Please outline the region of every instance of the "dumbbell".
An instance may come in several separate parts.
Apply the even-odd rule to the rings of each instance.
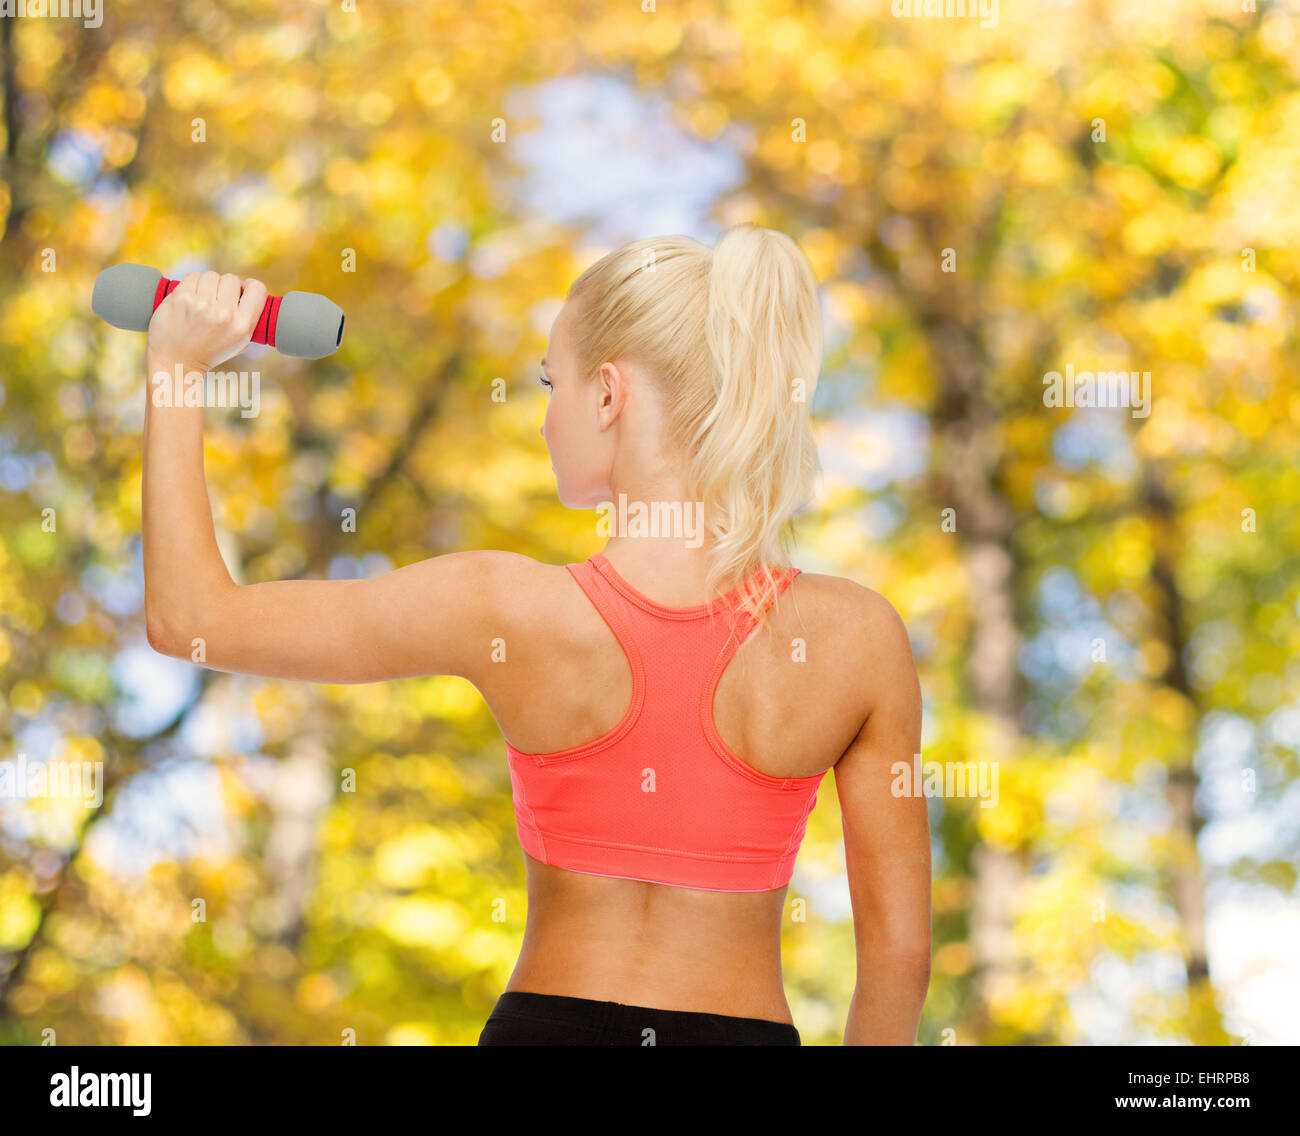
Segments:
[[[343,335],[345,317],[341,308],[323,295],[291,290],[282,297],[269,295],[252,336],[252,342],[269,345],[288,356],[315,359],[332,354],[340,346]],[[96,278],[90,303],[94,313],[116,328],[145,332],[157,307],[178,285],[179,281],[165,278],[158,269],[124,262],[101,271]]]

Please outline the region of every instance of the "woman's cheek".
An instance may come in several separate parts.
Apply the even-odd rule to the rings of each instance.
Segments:
[[[552,468],[556,472],[557,480],[563,479],[563,471],[567,463],[565,459],[565,432],[561,416],[557,411],[554,403],[550,404],[545,425],[545,436],[550,456]]]
[[[551,453],[553,465],[556,450],[558,433],[557,426],[557,416],[555,412],[555,405],[552,400],[548,405],[543,425],[543,436]]]

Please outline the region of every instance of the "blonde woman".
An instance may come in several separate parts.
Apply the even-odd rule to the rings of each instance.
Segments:
[[[883,597],[848,579],[798,572],[782,553],[785,525],[809,498],[818,465],[808,414],[821,360],[822,328],[814,275],[800,248],[785,234],[748,225],[728,229],[713,249],[681,235],[637,241],[602,258],[576,280],[551,330],[541,380],[551,394],[544,429],[563,505],[581,510],[616,501],[606,545],[583,564],[550,565],[504,551],[468,551],[435,557],[371,579],[234,584],[217,548],[204,478],[200,407],[149,407],[145,431],[144,556],[148,637],[155,650],[187,659],[194,638],[203,638],[209,668],[326,683],[363,683],[416,675],[462,675],[482,693],[504,735],[530,897],[522,953],[478,1044],[801,1044],[782,986],[780,935],[788,881],[822,777],[835,770],[858,964],[845,1044],[914,1044],[930,974],[930,846],[925,798],[891,794],[892,766],[919,751],[920,693],[906,630]],[[156,311],[149,330],[148,371],[208,370],[247,347],[267,292],[259,281],[192,272]]]

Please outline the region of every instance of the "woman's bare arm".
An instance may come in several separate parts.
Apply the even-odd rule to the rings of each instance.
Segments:
[[[371,579],[269,582],[240,586],[233,582],[217,546],[203,467],[202,406],[155,405],[148,396],[144,431],[143,550],[148,638],[155,650],[224,671],[334,683],[366,682],[418,674],[458,674],[474,680],[492,659],[492,640],[508,633],[502,622],[503,597],[518,595],[523,576],[536,563],[515,554],[489,551],[456,553],[426,560]],[[172,374],[177,363],[201,374],[246,348],[267,292],[258,282],[193,273],[186,276],[153,316],[147,357],[147,375]]]
[[[921,692],[906,629],[893,607],[873,592],[865,635],[872,648],[873,705],[857,738],[834,767],[842,813],[846,861],[855,928],[857,979],[844,1037],[845,1045],[914,1045],[930,978],[931,936],[931,849],[925,796],[895,796],[891,791],[895,762],[910,765],[920,748]]]

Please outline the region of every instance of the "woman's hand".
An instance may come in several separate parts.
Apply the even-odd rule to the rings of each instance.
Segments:
[[[266,286],[251,277],[241,282],[235,274],[187,273],[155,311],[148,328],[148,354],[152,357],[186,362],[206,371],[243,351],[250,343],[268,295]]]

